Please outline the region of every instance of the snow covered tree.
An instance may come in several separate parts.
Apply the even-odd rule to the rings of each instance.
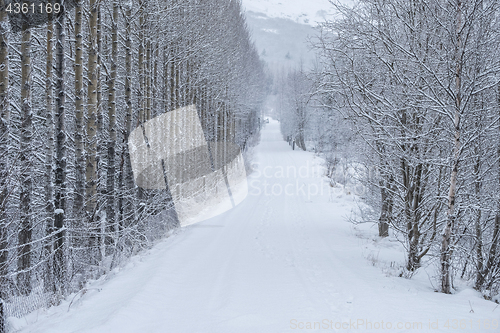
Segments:
[[[45,269],[46,281],[53,281],[53,255],[52,257],[53,247],[52,235],[54,228],[54,199],[53,192],[54,182],[53,178],[54,174],[53,164],[54,160],[54,123],[53,100],[54,96],[53,71],[54,64],[53,60],[54,38],[54,28],[53,19],[51,16],[47,23],[46,35],[47,51],[45,81],[46,104],[45,117],[46,136],[47,140],[45,150],[45,180],[44,196],[46,208],[45,229],[46,236],[44,250],[44,255],[46,259]],[[56,291],[50,289],[55,286],[48,283],[44,286],[47,291]]]
[[[32,227],[33,229],[31,206],[31,198],[33,189],[31,140],[33,135],[33,120],[31,100],[32,78],[31,49],[31,31],[26,22],[23,25],[21,48],[21,110],[22,114],[21,119],[21,137],[20,154],[19,158],[22,169],[20,183],[20,216],[21,220],[18,235],[19,252],[18,257],[18,285],[22,294],[27,295],[31,292],[31,257]]]
[[[59,295],[64,295],[66,291],[67,287],[66,275],[67,267],[64,244],[65,242],[65,224],[67,187],[66,180],[67,167],[66,113],[65,80],[65,14],[64,12],[55,20],[56,38],[56,49],[55,72],[56,76],[55,95],[55,119],[56,123],[55,128],[55,184],[54,194],[55,198],[54,203],[54,228],[56,233],[54,237],[54,281],[46,281],[46,283],[53,283],[55,289]]]
[[[83,131],[84,108],[83,101],[83,59],[82,10],[81,0],[77,2],[75,9],[74,29],[75,33],[75,61],[74,65],[75,77],[75,131],[74,135],[75,145],[75,188],[73,202],[73,214],[78,215],[82,214],[85,197],[85,180],[84,169],[85,167]]]
[[[5,10],[5,0],[1,0],[0,3],[0,286],[4,286],[6,283],[5,279],[8,272],[8,254],[7,250],[8,246],[9,219],[8,215],[9,181],[10,177],[9,166],[10,124],[10,108],[9,85],[9,29],[8,16]],[[0,299],[5,299],[4,288],[0,288]]]
[[[10,306],[17,306],[20,314],[37,305],[11,304],[10,298],[21,293],[28,299],[43,289],[46,303],[55,304],[66,295],[82,288],[87,280],[103,274],[129,256],[146,247],[178,224],[170,190],[139,190],[134,181],[127,140],[134,129],[157,115],[190,105],[196,104],[207,141],[237,143],[243,148],[255,140],[258,129],[258,119],[265,92],[262,86],[263,68],[246,26],[239,2],[230,0],[188,1],[166,0],[143,1],[96,0],[82,1],[65,0],[66,10],[48,17],[47,21],[10,34],[9,18],[4,9],[0,15],[0,297]],[[179,161],[184,169],[189,168],[188,161]],[[221,145],[225,155],[227,145]]]
[[[92,230],[91,233],[92,246],[98,247],[98,236],[100,233],[100,227],[97,214],[97,184],[98,180],[97,171],[97,165],[98,161],[97,154],[97,146],[98,142],[97,131],[97,120],[99,107],[98,102],[98,91],[99,87],[98,78],[98,42],[97,38],[98,18],[98,9],[99,5],[96,0],[90,0],[89,7],[90,11],[89,16],[88,56],[87,75],[87,104],[86,127],[85,145],[86,155],[86,191],[85,204],[88,224]]]
[[[484,178],[486,169],[496,164],[496,157],[479,153],[491,140],[494,131],[499,126],[496,108],[498,55],[491,47],[498,39],[498,4],[494,1],[469,1],[451,0],[444,3],[437,1],[399,1],[365,0],[354,9],[337,4],[340,15],[338,19],[326,22],[315,45],[321,51],[321,65],[317,73],[318,80],[317,93],[334,101],[329,106],[332,111],[341,113],[363,139],[371,151],[370,167],[377,169],[378,179],[366,179],[367,184],[379,188],[380,236],[387,235],[387,224],[399,235],[404,235],[403,242],[407,250],[407,270],[412,271],[420,267],[422,259],[431,252],[440,255],[440,280],[442,292],[450,293],[452,288],[452,270],[460,267],[465,274],[470,251],[475,247],[478,266],[484,268],[486,251],[482,248],[483,232],[487,233],[489,250],[496,253],[495,223],[489,219],[482,219],[470,198],[475,195],[483,211],[495,211],[488,197],[482,194],[481,183],[494,186]],[[476,235],[470,232],[470,221],[476,221]]]
[[[303,150],[306,150],[305,139],[308,116],[308,110],[310,107],[310,103],[312,92],[312,81],[307,77],[303,68],[289,70],[284,79],[284,85],[282,89],[280,98],[283,102],[280,106],[280,113],[282,114],[281,129],[283,135],[293,140],[297,146]]]
[[[108,102],[109,136],[107,148],[107,159],[108,163],[107,172],[107,186],[106,190],[107,194],[106,216],[108,225],[108,231],[113,234],[117,231],[115,220],[115,207],[115,175],[116,169],[115,162],[116,154],[115,150],[117,138],[116,109],[116,86],[118,59],[118,30],[119,8],[118,2],[114,0],[111,27],[112,32],[111,47],[110,72],[108,80]]]

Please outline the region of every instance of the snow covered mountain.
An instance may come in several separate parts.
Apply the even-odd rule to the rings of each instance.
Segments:
[[[306,67],[311,67],[315,57],[307,38],[316,34],[314,27],[335,13],[334,6],[327,0],[243,0],[243,6],[246,11],[247,21],[253,35],[254,40],[263,60],[273,69],[299,66],[301,62]],[[351,0],[344,0],[348,4]]]
[[[298,23],[307,24],[314,26],[319,22],[323,21],[327,15],[330,15],[334,13],[333,5],[327,0],[248,0],[243,0],[243,5],[246,9],[248,11],[264,14],[270,18],[282,18],[291,20]]]
[[[314,59],[314,53],[310,49],[307,41],[309,36],[313,36],[316,32],[312,26],[306,24],[298,23],[289,19],[275,17],[271,18],[262,13],[252,12],[246,11],[247,21],[252,33],[253,38],[260,54],[261,58],[267,62],[271,69],[276,70],[276,69],[299,66],[301,60],[306,67],[310,66]]]

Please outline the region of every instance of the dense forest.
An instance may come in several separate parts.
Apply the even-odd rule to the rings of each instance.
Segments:
[[[485,299],[500,301],[500,50],[500,3],[495,0],[359,0],[350,6],[331,0],[337,14],[326,18],[308,42],[317,55],[316,63],[275,71],[273,81],[260,58],[247,27],[240,0],[89,0],[47,1],[64,5],[61,10],[37,20],[8,15],[12,0],[0,0],[0,332],[6,331],[4,317],[21,317],[37,309],[57,305],[70,294],[84,294],[89,282],[102,278],[133,256],[181,227],[170,189],[145,189],[136,185],[128,143],[131,133],[156,117],[186,107],[195,106],[206,142],[239,147],[250,166],[251,148],[258,142],[264,103],[276,102],[272,115],[278,118],[281,134],[295,149],[312,150],[324,159],[330,186],[355,195],[360,212],[350,220],[355,223],[370,223],[378,229],[377,241],[399,242],[405,250],[405,263],[395,269],[400,277],[410,278],[425,268],[434,291],[450,294],[464,284],[480,291]],[[183,159],[180,171],[194,167]]]
[[[4,316],[21,316],[35,309],[57,304],[67,295],[84,289],[87,281],[96,279],[119,265],[126,258],[149,246],[179,225],[169,201],[168,190],[145,190],[137,187],[133,178],[127,141],[131,131],[156,116],[189,105],[195,105],[208,141],[230,140],[244,150],[253,144],[259,127],[260,107],[266,91],[263,66],[249,35],[239,0],[79,0],[56,15],[49,15],[46,23],[33,26],[23,23],[20,29],[15,29],[6,10],[11,1],[0,0],[0,306],[0,333]]]
[[[485,298],[494,299],[500,292],[500,58],[498,46],[500,41],[500,3],[495,0],[389,0],[360,0],[351,8],[332,0],[339,15],[322,23],[311,43],[319,55],[313,71],[301,68],[280,72],[275,85],[283,137],[296,142],[296,146],[306,149],[308,142],[325,158],[333,186],[344,186],[363,185],[357,193],[370,208],[356,222],[376,222],[381,237],[394,236],[403,244],[406,251],[406,267],[401,268],[401,276],[410,277],[423,265],[434,267],[436,274],[430,279],[436,291],[452,293],[455,281],[464,281],[483,293]]]

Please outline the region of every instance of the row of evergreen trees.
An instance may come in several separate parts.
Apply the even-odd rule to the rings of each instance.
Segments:
[[[249,34],[238,0],[75,0],[75,7],[48,18],[48,23],[34,28],[24,24],[20,32],[10,30],[6,7],[10,1],[0,0],[0,298],[6,302],[8,315],[20,315],[36,307],[58,302],[64,296],[83,287],[86,281],[97,278],[117,265],[121,258],[131,255],[176,225],[175,216],[169,207],[167,191],[147,191],[135,187],[126,140],[132,130],[157,115],[188,105],[196,104],[207,139],[211,141],[230,140],[243,148],[258,129],[258,113],[265,93],[263,68]],[[33,301],[35,295],[42,295],[43,304]]]

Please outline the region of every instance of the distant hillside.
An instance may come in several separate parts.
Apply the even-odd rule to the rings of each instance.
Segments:
[[[252,36],[260,53],[262,59],[266,61],[271,68],[275,69],[283,67],[294,67],[299,65],[302,60],[305,67],[310,67],[314,59],[314,53],[309,50],[309,46],[307,42],[308,36],[316,35],[316,30],[309,25],[298,23],[288,19],[280,18],[271,18],[261,13],[247,11],[247,22],[252,32]]]
[[[317,22],[321,22],[327,15],[335,13],[333,7],[328,0],[243,0],[243,5],[247,11],[262,13],[271,18],[283,18],[291,20],[295,22],[316,26]]]
[[[247,16],[247,21],[262,59],[266,61],[273,70],[284,67],[297,67],[302,62],[305,68],[311,68],[315,57],[314,53],[309,50],[308,36],[316,35],[315,27],[321,22],[335,14],[334,6],[327,0],[242,0]],[[353,0],[340,0],[346,4],[352,4]]]

